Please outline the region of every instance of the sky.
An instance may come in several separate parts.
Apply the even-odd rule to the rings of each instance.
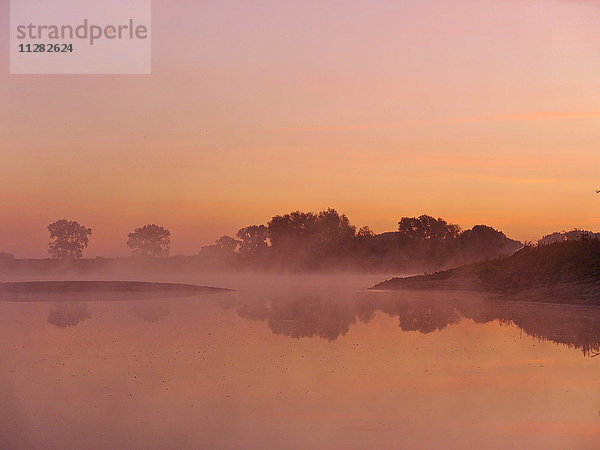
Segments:
[[[579,228],[600,231],[600,176],[600,0],[462,0],[228,1],[156,0],[152,2],[152,75],[9,75],[9,39],[0,39],[0,248],[21,257],[45,257],[48,241],[47,224],[61,218],[76,220],[94,230],[86,256],[118,256],[127,254],[127,232],[151,222],[171,229],[173,254],[192,254],[224,234],[233,235],[240,227],[267,222],[273,215],[298,210],[339,209],[357,226],[369,225],[376,232],[395,230],[400,217],[428,214],[469,228],[477,224],[491,225],[518,240],[533,240],[557,230]],[[0,30],[6,38],[9,27],[9,0],[0,0]]]

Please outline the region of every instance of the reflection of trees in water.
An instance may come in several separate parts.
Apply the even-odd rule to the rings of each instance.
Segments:
[[[378,310],[394,317],[399,317],[400,326],[403,331],[415,331],[427,333],[445,328],[448,324],[457,323],[460,319],[454,306],[447,303],[435,302],[426,302],[421,299],[402,299],[402,301],[373,301],[373,295],[365,296],[354,294],[347,297],[334,298],[331,294],[326,295],[319,292],[290,294],[286,293],[281,297],[274,294],[245,295],[237,301],[228,300],[220,304],[225,309],[235,308],[238,315],[248,320],[265,321],[274,333],[297,338],[318,336],[332,341],[348,333],[351,326],[357,322],[369,323]]]
[[[341,335],[347,334],[351,325],[356,322],[356,313],[345,305],[334,302],[323,301],[320,296],[314,294],[294,299],[292,302],[280,303],[282,302],[273,303],[271,307],[271,314],[268,319],[268,324],[275,334],[284,334],[295,338],[317,336],[330,340],[334,340]]]
[[[352,294],[344,297],[331,293],[311,292],[290,294],[286,292],[279,295],[275,293],[263,294],[243,294],[236,300],[230,299],[220,305],[225,309],[235,308],[238,315],[249,320],[265,321],[274,333],[297,338],[317,336],[329,340],[334,340],[348,333],[350,327],[358,321],[368,323],[378,311],[393,317],[398,317],[400,330],[414,331],[426,334],[443,329],[449,325],[458,323],[463,317],[481,324],[496,320],[513,323],[530,336],[580,349],[587,355],[600,351],[600,308],[594,308],[510,302],[485,301],[463,293],[420,292]]]
[[[360,316],[355,310],[347,305],[324,300],[318,293],[310,293],[302,295],[297,295],[285,302],[275,301],[261,301],[260,298],[242,302],[236,305],[236,311],[240,316],[249,320],[260,321],[267,321],[269,328],[276,334],[286,335],[294,338],[311,337],[317,336],[329,340],[335,340],[341,335],[345,335]]]
[[[91,315],[88,311],[88,305],[84,302],[57,302],[51,307],[48,318],[48,322],[60,328],[76,326],[80,323],[91,317]]]
[[[138,301],[133,303],[129,310],[134,316],[145,321],[154,323],[166,318],[170,313],[170,304],[167,300],[161,299],[160,300]]]
[[[581,349],[586,356],[600,352],[600,308],[522,303],[504,303],[496,302],[490,305],[491,317],[487,321],[495,319],[514,324],[530,336],[545,342],[549,341],[562,344],[572,348]],[[462,312],[465,317],[470,317],[471,311],[467,308],[463,308]]]
[[[447,301],[406,300],[404,301],[393,301],[381,302],[373,307],[393,317],[396,316],[399,318],[399,326],[404,331],[417,331],[425,334],[444,329],[450,324],[459,323],[460,317],[457,312],[455,305]]]

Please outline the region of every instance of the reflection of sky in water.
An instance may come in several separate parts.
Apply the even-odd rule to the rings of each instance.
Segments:
[[[370,293],[282,289],[274,291],[248,291],[191,298],[141,300],[128,302],[96,302],[0,303],[0,447],[243,448],[399,448],[464,447],[593,448],[600,440],[599,402],[596,354],[600,340],[600,314],[596,309],[515,303],[482,302],[457,293]]]

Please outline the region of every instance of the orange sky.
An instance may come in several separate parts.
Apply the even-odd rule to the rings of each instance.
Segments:
[[[79,221],[95,230],[87,256],[126,254],[126,233],[150,221],[172,229],[174,253],[193,253],[222,234],[233,234],[241,226],[266,222],[272,215],[298,209],[319,210],[330,206],[346,213],[357,226],[369,225],[377,232],[393,230],[400,217],[427,213],[469,227],[482,222],[500,229],[516,239],[529,240],[550,232],[577,227],[600,231],[600,204],[598,172],[600,165],[600,28],[600,2],[568,0],[347,1],[315,2],[153,1],[153,74],[148,76],[9,76],[8,41],[0,42],[0,248],[20,256],[46,256],[47,223],[63,217]],[[0,0],[0,29],[8,29],[8,0]]]

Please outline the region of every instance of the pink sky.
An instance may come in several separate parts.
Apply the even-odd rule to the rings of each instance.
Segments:
[[[47,223],[63,217],[79,221],[95,230],[87,256],[126,254],[125,235],[135,227],[154,222],[172,229],[174,253],[193,253],[222,234],[231,234],[244,225],[267,222],[272,215],[298,209],[319,210],[330,206],[346,213],[355,225],[369,225],[377,232],[393,230],[401,217],[427,213],[469,227],[482,222],[500,229],[516,239],[529,240],[550,232],[577,227],[600,230],[600,204],[598,172],[600,165],[600,1],[557,0],[313,1],[211,1],[153,1],[153,74],[148,76],[9,76],[8,39],[0,40],[0,248],[20,256],[46,256]],[[8,31],[9,0],[0,0],[0,27],[5,37]]]

